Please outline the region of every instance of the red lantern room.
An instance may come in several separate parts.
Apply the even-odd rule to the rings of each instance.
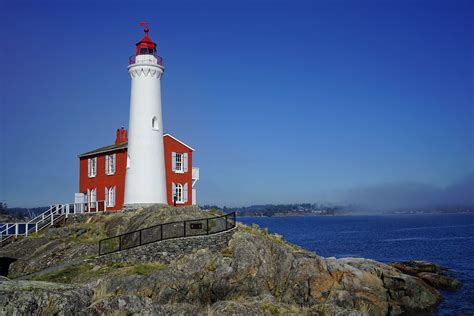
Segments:
[[[135,64],[138,61],[137,56],[144,55],[151,55],[155,57],[155,59],[149,59],[145,58],[145,59],[141,58],[140,61],[149,61],[153,60],[153,62],[163,66],[163,61],[161,57],[157,55],[156,50],[156,44],[148,35],[149,29],[147,26],[148,22],[141,22],[140,25],[144,27],[145,36],[136,44],[136,54],[131,56],[129,60],[129,65]]]
[[[144,26],[144,30],[145,34],[143,38],[136,44],[136,55],[155,55],[156,49],[156,43],[148,36],[149,28],[147,27],[147,23],[143,22],[142,21],[141,25]]]

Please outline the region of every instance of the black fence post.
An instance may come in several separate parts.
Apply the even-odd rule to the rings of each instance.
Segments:
[[[236,227],[236,212],[233,212],[233,222],[234,220],[233,226]]]
[[[142,243],[142,230],[140,230],[139,233],[139,244],[141,247]]]
[[[122,237],[120,234],[119,239],[119,252],[122,248],[122,242],[121,237]]]
[[[183,224],[184,232],[184,237],[186,237],[186,221],[183,222],[184,226]]]
[[[207,235],[209,235],[209,220],[210,219],[206,218],[206,227]]]
[[[225,228],[226,232],[228,228],[228,215],[225,215],[224,219],[225,217],[225,224],[226,222]]]
[[[160,240],[163,240],[163,224],[161,224],[160,229]]]

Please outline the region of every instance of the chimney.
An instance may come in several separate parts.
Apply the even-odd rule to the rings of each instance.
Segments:
[[[126,129],[125,130],[123,126],[121,128],[117,129],[116,133],[116,137],[115,144],[120,144],[128,141],[128,133]]]

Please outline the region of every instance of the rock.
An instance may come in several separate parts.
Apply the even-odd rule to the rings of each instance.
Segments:
[[[445,274],[448,270],[448,269],[439,265],[430,262],[417,260],[413,260],[411,261],[390,263],[391,266],[407,274],[414,275],[420,272],[429,272],[439,274]]]
[[[455,290],[459,289],[463,286],[462,283],[457,280],[453,278],[438,274],[429,272],[421,272],[416,274],[416,276],[420,278],[426,282],[430,285],[436,288],[446,289],[451,290]]]
[[[23,275],[39,270],[43,280],[62,280],[76,282],[70,285],[35,281],[0,281],[0,314],[78,314],[96,315],[124,313],[168,315],[200,315],[204,314],[231,315],[313,314],[320,315],[389,315],[419,313],[432,310],[440,301],[442,296],[430,284],[448,282],[428,274],[443,268],[418,262],[389,265],[363,258],[325,258],[287,242],[280,236],[254,226],[239,225],[237,229],[227,233],[154,243],[94,259],[90,258],[83,264],[79,259],[97,253],[97,240],[108,234],[150,225],[164,218],[170,222],[175,215],[177,220],[213,216],[196,208],[180,209],[167,208],[161,213],[153,209],[69,219],[70,225],[49,234],[49,238],[41,235],[15,243],[15,247],[1,248],[0,253],[19,259],[11,267],[11,275]]]
[[[365,313],[370,314],[380,314],[418,312],[430,310],[442,300],[439,293],[418,278],[404,274],[392,267],[375,261],[360,258],[326,259],[307,252],[283,241],[275,242],[275,236],[260,231],[256,234],[239,229],[231,238],[226,256],[206,249],[201,249],[192,254],[170,263],[168,267],[144,276],[133,275],[124,277],[102,278],[93,288],[106,296],[147,296],[152,304],[181,304],[188,303],[198,307],[210,306],[217,314],[229,314],[231,310],[236,314],[268,314],[292,310],[296,313],[315,313],[329,315],[336,313],[345,315]]]
[[[391,263],[390,265],[395,268],[407,274],[418,277],[427,283],[431,286],[437,288],[445,289],[454,290],[458,289],[462,287],[462,283],[455,279],[447,275],[448,269],[439,265],[430,262],[424,261],[408,261],[406,262],[399,262]]]
[[[5,281],[0,283],[0,315],[84,315],[85,311],[88,306],[93,292],[81,286],[51,283],[47,282],[27,281]]]

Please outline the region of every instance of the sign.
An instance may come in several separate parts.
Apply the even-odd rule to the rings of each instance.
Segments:
[[[191,223],[190,225],[190,229],[202,229],[202,223]]]

